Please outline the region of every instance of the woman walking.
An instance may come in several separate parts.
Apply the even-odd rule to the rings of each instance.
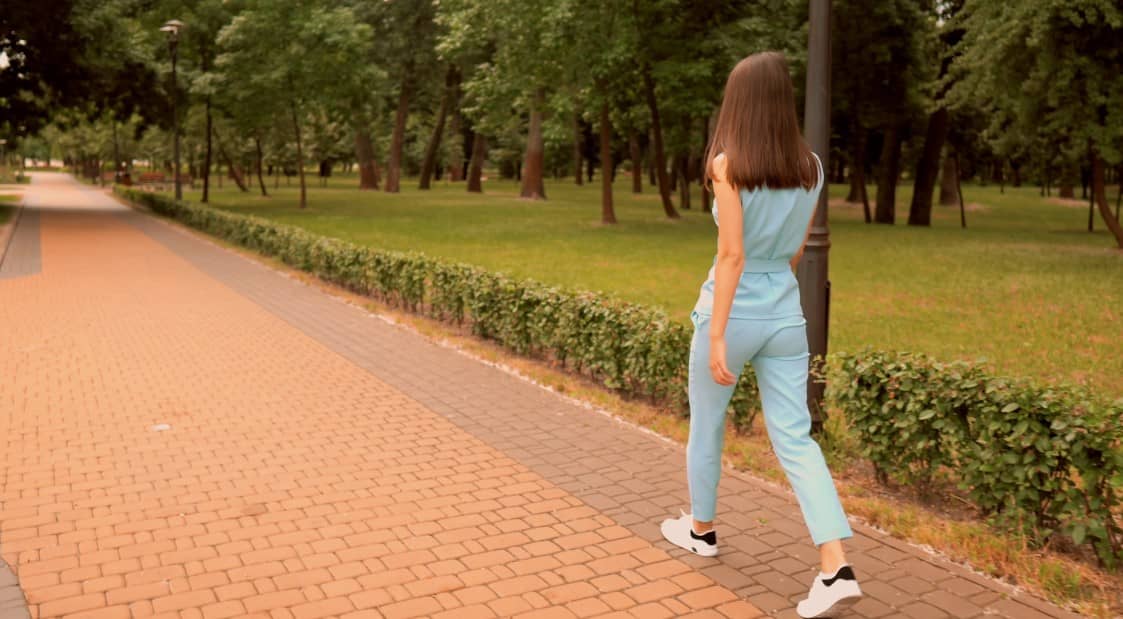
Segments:
[[[715,195],[713,215],[718,226],[718,252],[691,316],[695,329],[691,348],[689,374],[690,428],[687,463],[692,513],[662,522],[662,533],[669,542],[702,556],[718,554],[714,522],[727,407],[744,364],[751,363],[756,373],[768,435],[796,495],[813,541],[820,551],[821,571],[796,611],[803,618],[832,616],[859,599],[862,593],[844,555],[841,540],[853,536],[819,446],[810,437],[810,416],[806,403],[809,357],[805,323],[793,269],[801,257],[824,178],[822,164],[803,139],[798,126],[792,83],[783,54],[768,52],[745,57],[730,73],[708,157],[707,175]]]

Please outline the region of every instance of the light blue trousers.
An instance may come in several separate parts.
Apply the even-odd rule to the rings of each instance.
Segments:
[[[811,417],[806,403],[809,357],[805,321],[802,317],[781,319],[730,319],[725,332],[728,369],[739,377],[746,363],[751,363],[756,373],[767,430],[774,450],[794,490],[813,541],[816,545],[853,536],[819,445],[810,436]],[[714,383],[709,366],[710,341],[709,337],[710,317],[694,313],[695,331],[691,347],[689,375],[690,431],[687,452],[687,464],[693,517],[701,522],[712,521],[715,515],[718,484],[721,472],[726,410],[735,388]]]

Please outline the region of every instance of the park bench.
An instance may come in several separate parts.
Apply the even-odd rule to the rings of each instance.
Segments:
[[[161,172],[143,172],[139,176],[135,183],[140,187],[152,190],[165,190],[173,186],[172,177]],[[179,177],[182,186],[193,186],[193,179],[191,175],[185,174],[181,174]]]
[[[142,172],[139,176],[137,183],[139,187],[154,189],[158,188],[162,189],[166,183],[166,176],[160,172]]]

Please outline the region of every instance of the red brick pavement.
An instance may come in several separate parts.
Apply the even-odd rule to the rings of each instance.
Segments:
[[[143,215],[123,211],[107,198],[54,174],[36,177],[42,273],[0,281],[0,556],[15,568],[32,616],[130,617],[513,616],[762,616],[790,616],[813,561],[789,496],[733,474],[723,484],[727,552],[715,560],[685,556],[658,540],[652,524],[684,499],[680,450],[368,316],[331,298]],[[860,530],[853,544],[859,570],[877,574],[855,616],[1064,616],[1063,612],[927,558],[899,543]]]

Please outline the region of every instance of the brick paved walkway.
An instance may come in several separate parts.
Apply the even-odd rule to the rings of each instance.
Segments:
[[[35,249],[38,271],[0,281],[0,556],[15,568],[32,617],[166,617],[472,616],[789,617],[813,572],[814,557],[791,496],[743,476],[728,473],[722,484],[723,555],[711,560],[688,556],[660,541],[655,522],[686,502],[682,448],[584,408],[408,332],[149,216],[124,209],[105,196],[58,175],[38,175],[28,193],[37,216],[12,239]],[[850,614],[856,617],[1067,617],[1065,613],[860,527],[850,548],[869,597]],[[0,571],[0,617],[6,617],[5,582]]]

